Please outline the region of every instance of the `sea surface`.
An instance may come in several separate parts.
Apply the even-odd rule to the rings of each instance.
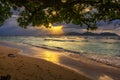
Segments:
[[[19,43],[27,44],[38,47],[43,47],[43,48],[59,50],[64,51],[71,52],[73,54],[82,54],[88,57],[99,61],[106,62],[108,64],[115,64],[116,66],[120,66],[120,62],[119,64],[120,58],[120,40],[119,38],[115,39],[117,38],[103,37],[88,37],[72,36],[42,36],[38,37],[30,36],[15,36],[11,37],[0,37],[0,41],[7,41]]]

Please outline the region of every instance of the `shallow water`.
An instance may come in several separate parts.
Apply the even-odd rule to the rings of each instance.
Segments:
[[[53,49],[51,48],[55,49],[68,51],[75,53],[79,53],[78,54],[80,53],[93,54],[103,55],[114,56],[120,56],[120,48],[119,50],[120,44],[120,40],[115,39],[111,39],[105,38],[97,39],[93,37],[91,38],[87,38],[76,36],[69,36],[55,37],[51,37],[45,36],[47,37],[0,37],[0,40],[3,41],[8,41],[20,43],[30,44],[31,45],[50,48]]]
[[[119,50],[120,44],[120,39],[109,38],[105,37],[99,37],[101,38],[97,37],[98,38],[94,37],[86,37],[72,36],[68,36],[54,37],[56,36],[51,37],[47,36],[39,37],[35,37],[31,36],[27,37],[22,36],[24,37],[19,36],[21,37],[0,37],[0,41],[7,41],[11,42],[20,43],[31,45],[33,46],[42,48],[47,49],[56,50],[58,51],[69,52],[71,57],[74,58],[80,59],[79,58],[81,55],[90,59],[100,62],[110,65],[115,66],[120,68],[120,48]],[[29,55],[31,55],[31,53],[27,51],[28,52],[24,52],[27,53]],[[21,49],[24,49],[24,47],[21,47]],[[64,53],[64,55],[69,55],[65,53]],[[3,44],[6,45],[8,44]],[[17,46],[16,47],[17,49]]]

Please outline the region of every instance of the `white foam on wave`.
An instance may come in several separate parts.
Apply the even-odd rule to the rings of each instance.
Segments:
[[[118,56],[111,56],[105,55],[91,54],[85,54],[84,56],[92,60],[103,63],[109,65],[113,66],[118,67],[120,68],[120,57]]]
[[[26,44],[37,47],[51,50],[61,51],[69,53],[69,55],[67,54],[63,54],[66,55],[70,56],[68,55],[72,56],[72,57],[77,59],[78,58],[79,60],[80,56],[82,56],[92,60],[102,63],[113,66],[118,67],[120,68],[120,57],[118,56],[102,55],[89,53],[82,52],[78,52],[70,50],[65,49],[60,47],[56,47],[52,46],[44,45],[37,46],[26,43],[23,44]]]

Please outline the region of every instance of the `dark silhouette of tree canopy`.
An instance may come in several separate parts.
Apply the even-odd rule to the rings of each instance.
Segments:
[[[24,9],[20,12],[20,16],[18,19],[19,25],[25,28],[29,25],[31,24],[34,26],[38,26],[43,25],[47,27],[51,27],[50,26],[49,24],[60,23],[71,23],[75,24],[80,25],[86,24],[87,26],[87,30],[92,29],[92,30],[97,28],[96,23],[101,20],[107,20],[111,21],[116,19],[120,19],[120,4],[119,0],[0,0],[0,24],[1,24],[8,18],[12,15],[10,11],[10,7],[11,8],[17,9],[20,8]]]

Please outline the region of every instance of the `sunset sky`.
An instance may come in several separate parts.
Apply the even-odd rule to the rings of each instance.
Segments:
[[[24,36],[29,35],[35,36],[40,35],[56,34],[63,34],[69,32],[77,32],[81,33],[82,32],[86,32],[86,29],[83,29],[86,27],[82,27],[82,29],[80,26],[72,24],[63,24],[55,25],[51,28],[47,29],[49,28],[41,27],[37,27],[39,28],[28,26],[28,28],[26,29],[24,29],[18,26],[18,24],[16,20],[16,18],[14,15],[13,17],[6,20],[3,26],[0,27],[0,35],[5,35],[7,36],[11,35],[9,36],[14,35],[26,35]],[[104,22],[103,21],[99,22],[99,28],[95,31],[91,31],[94,32],[111,32],[116,33],[120,35],[120,25],[113,26],[116,24],[120,24],[120,20],[116,20],[114,21],[109,24],[107,24]]]
[[[24,29],[18,26],[18,24],[16,20],[19,15],[20,12],[23,11],[23,8],[19,8],[21,9],[19,10],[18,11],[13,9],[12,7],[11,10],[12,14],[13,12],[13,16],[5,21],[4,23],[0,28],[0,35],[7,35],[5,36],[14,35],[26,35],[24,36],[29,35],[35,36],[40,35],[56,34],[63,34],[69,32],[80,32],[78,33],[86,32],[85,26],[82,27],[82,28],[78,25],[70,24],[72,23],[68,24],[63,24],[55,25],[50,29],[43,27],[43,26],[38,28],[30,26],[27,27],[27,29]],[[102,21],[98,23],[98,27],[99,26],[97,30],[95,31],[91,31],[94,32],[98,32],[96,33],[103,32],[112,32],[120,35],[120,19],[116,20],[115,20],[110,23],[110,24],[105,23],[107,22]],[[91,9],[87,8],[83,11],[83,13],[86,12],[91,11],[89,12],[96,12],[96,10],[94,9],[90,11],[90,10]],[[63,2],[67,0],[62,0]]]
[[[19,12],[12,9],[11,8],[11,12],[13,12],[13,16],[5,21],[4,23],[0,28],[0,35],[10,36],[13,35],[23,35],[28,36],[26,35],[36,36],[41,35],[56,34],[63,34],[69,32],[78,32],[80,33],[88,31],[84,28],[86,27],[84,25],[82,28],[78,25],[70,24],[72,23],[68,24],[63,24],[55,25],[51,28],[49,28],[49,29],[42,26],[43,27],[39,27],[35,28],[37,27],[28,26],[27,29],[24,29],[18,26],[18,24],[16,20],[19,16]],[[105,23],[107,22],[102,21],[98,23],[98,27],[99,26],[97,30],[95,31],[91,31],[94,32],[98,32],[96,33],[103,32],[111,32],[116,33],[120,35],[120,21],[119,19],[117,20],[112,21],[110,24]],[[88,9],[87,9],[84,11],[88,11]]]

